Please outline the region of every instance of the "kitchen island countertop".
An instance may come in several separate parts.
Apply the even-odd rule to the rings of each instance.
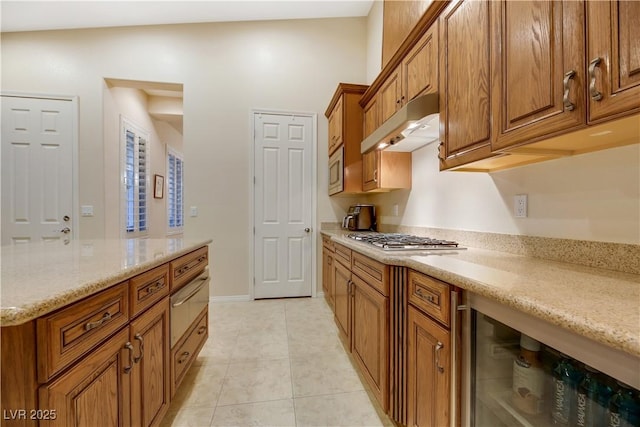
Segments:
[[[348,233],[338,230],[321,231],[333,241],[388,265],[404,266],[410,268],[513,308],[611,347],[635,356],[640,356],[640,275],[620,272],[481,249],[422,251],[386,251],[346,237]]]
[[[179,257],[208,244],[212,240],[189,240],[181,238],[167,238],[165,239],[127,239],[73,240],[66,244],[61,241],[35,243],[1,247],[0,318],[0,326],[19,325],[86,297],[145,271]]]

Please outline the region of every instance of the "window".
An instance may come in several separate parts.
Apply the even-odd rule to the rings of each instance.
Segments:
[[[167,194],[168,222],[169,232],[181,232],[184,224],[183,186],[184,161],[181,155],[173,150],[169,149],[168,152],[167,179],[166,190]]]
[[[147,172],[147,162],[149,157],[148,148],[149,135],[123,118],[122,124],[124,147],[124,168],[123,175],[124,197],[124,230],[127,237],[136,237],[146,235],[148,231],[147,191],[148,187]]]

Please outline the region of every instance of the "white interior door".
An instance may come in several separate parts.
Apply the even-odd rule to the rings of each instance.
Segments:
[[[2,225],[2,245],[48,240],[70,239],[72,235],[73,193],[73,114],[74,108],[71,100],[45,99],[2,95],[2,172],[2,203],[1,207]]]
[[[254,212],[254,298],[312,296],[312,227],[313,139],[314,126],[312,117],[281,114],[254,113],[254,159],[255,163]]]

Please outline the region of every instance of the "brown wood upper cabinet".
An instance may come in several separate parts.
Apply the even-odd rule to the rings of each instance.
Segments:
[[[640,1],[616,1],[610,2],[586,1],[587,34],[587,75],[589,123],[593,123],[640,111]]]
[[[328,134],[329,138],[328,145],[328,151],[329,155],[333,154],[337,148],[343,144],[343,100],[341,96],[337,101],[328,118]]]
[[[363,124],[363,110],[359,103],[361,96],[369,86],[363,85],[340,83],[325,113],[328,120],[328,131],[329,139],[328,143],[330,159],[329,195],[340,193],[362,193],[362,157],[360,151],[360,144],[362,140]],[[342,152],[337,152],[342,146]]]
[[[424,0],[403,1],[391,0],[385,0],[383,4],[383,33],[382,56],[382,67],[386,66],[417,23],[428,7],[431,2]]]
[[[416,43],[403,59],[400,64],[385,81],[377,94],[379,109],[379,124],[383,123],[408,102],[420,95],[436,92],[438,88],[438,34],[436,21]],[[365,129],[373,127],[366,123],[367,116],[365,116]]]
[[[440,160],[440,169],[447,169],[491,156],[491,141],[493,133],[491,112],[492,100],[491,96],[492,74],[491,58],[494,48],[491,42],[491,28],[496,25],[490,13],[490,1],[459,0],[451,3],[441,14],[439,23],[440,35],[440,71],[440,133],[441,144],[439,156]]]
[[[493,86],[491,107],[494,121],[498,128],[497,137],[492,144],[493,151],[520,144],[527,144],[533,139],[560,132],[564,132],[584,126],[586,117],[585,89],[584,26],[584,4],[578,1],[493,1],[491,5],[492,27],[495,31],[492,69],[497,74]]]
[[[412,162],[411,153],[403,152],[393,152],[387,151],[373,150],[362,155],[362,159],[363,169],[362,174],[364,191],[388,191],[396,189],[411,189]]]

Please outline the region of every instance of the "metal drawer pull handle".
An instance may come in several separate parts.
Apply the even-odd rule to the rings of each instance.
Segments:
[[[133,361],[133,352],[134,350],[132,345],[131,342],[127,342],[124,346],[125,349],[129,350],[129,366],[125,366],[124,369],[124,373],[129,373],[131,370],[134,362]]]
[[[198,262],[202,262],[206,260],[206,256],[202,256],[198,258]]]
[[[184,363],[188,358],[190,354],[190,353],[186,351],[184,352],[183,352],[178,362],[180,364]]]
[[[563,82],[564,88],[563,100],[564,108],[569,111],[573,111],[576,105],[569,100],[569,94],[570,90],[569,85],[570,80],[574,78],[576,73],[573,69],[564,74]]]
[[[101,319],[97,320],[98,321],[90,322],[86,323],[84,327],[85,331],[88,331],[98,327],[101,326],[112,318],[112,315],[108,312],[106,312]]]
[[[201,335],[206,332],[207,328],[207,327],[203,325],[203,326],[200,327],[197,332],[198,335]]]
[[[444,145],[444,143],[443,141],[439,143],[437,151],[437,158],[444,163],[445,159],[441,154],[441,150]]]
[[[444,373],[444,369],[440,364],[440,351],[443,349],[444,345],[440,342],[438,342],[435,348],[435,352],[436,360],[435,359],[437,371],[441,373]]]
[[[430,295],[425,295],[420,288],[417,288],[415,292],[417,295],[423,299],[425,299],[430,302],[433,303],[434,301],[434,297]]]
[[[150,286],[146,289],[147,294],[150,294],[155,292],[163,288],[164,286],[164,282],[160,281],[159,281],[154,284]]]
[[[208,277],[207,277],[200,279],[202,282],[196,289],[191,292],[183,299],[173,304],[172,303],[172,307],[177,307],[183,304],[192,298],[200,291]]]
[[[144,341],[142,336],[139,333],[134,336],[134,339],[139,341],[140,342],[139,349],[139,355],[138,357],[134,357],[134,363],[138,363],[143,357],[144,353]]]
[[[588,68],[589,78],[590,78],[589,91],[591,98],[595,101],[599,101],[603,98],[602,94],[596,88],[596,80],[595,71],[596,67],[598,67],[601,62],[601,58],[596,56],[590,63]]]

